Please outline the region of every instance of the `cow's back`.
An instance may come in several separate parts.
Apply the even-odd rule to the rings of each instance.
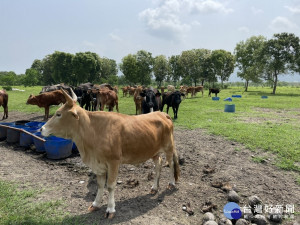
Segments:
[[[38,102],[39,102],[39,106],[41,107],[53,105],[58,105],[66,102],[65,98],[60,90],[55,90],[57,91],[47,92],[43,93],[35,97],[39,97]]]

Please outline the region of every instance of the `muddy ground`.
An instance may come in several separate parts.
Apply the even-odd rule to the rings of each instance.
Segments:
[[[149,194],[152,183],[151,174],[154,168],[151,160],[137,167],[124,164],[120,169],[115,196],[117,212],[115,218],[109,221],[104,218],[107,200],[107,192],[105,192],[103,204],[99,211],[88,214],[87,210],[95,198],[97,188],[95,175],[82,163],[79,154],[74,154],[65,160],[48,160],[45,154],[37,153],[31,149],[25,149],[16,145],[9,145],[4,141],[0,142],[0,179],[19,183],[21,187],[33,187],[38,189],[42,188],[46,191],[39,195],[38,201],[55,200],[62,200],[67,204],[62,208],[73,216],[79,216],[85,219],[85,224],[202,224],[203,207],[207,201],[216,205],[212,211],[218,221],[223,211],[224,206],[227,202],[227,192],[217,187],[212,187],[219,183],[229,183],[240,197],[239,205],[242,207],[248,204],[248,196],[257,195],[265,205],[270,206],[293,204],[295,209],[294,219],[289,218],[283,221],[284,224],[295,224],[300,223],[300,187],[296,181],[299,177],[299,173],[283,171],[274,166],[277,158],[267,153],[259,150],[254,152],[247,149],[242,145],[225,139],[221,137],[207,134],[202,129],[190,130],[175,128],[175,135],[176,147],[180,156],[184,161],[181,167],[181,178],[176,190],[172,191],[166,190],[169,168],[165,167],[162,170],[160,189],[157,195],[153,196]],[[43,120],[43,115],[38,113],[28,114],[16,112],[10,112],[9,117],[5,122],[28,119],[39,121]],[[189,215],[182,207],[189,202],[194,215]],[[262,163],[257,163],[252,160],[257,156],[268,158]],[[215,170],[210,172],[209,167]]]

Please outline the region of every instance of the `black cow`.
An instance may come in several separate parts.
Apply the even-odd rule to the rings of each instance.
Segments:
[[[179,106],[181,102],[181,96],[185,96],[185,94],[184,94],[179,91],[174,91],[176,92],[171,92],[163,93],[162,98],[162,106],[160,110],[163,111],[164,105],[167,104],[167,113],[168,113],[170,105],[172,107],[174,115],[174,119],[177,119],[177,117]]]
[[[209,94],[208,95],[210,98],[211,94],[211,93],[215,93],[216,98],[217,96],[217,95],[220,91],[220,89],[218,88],[209,88]]]
[[[47,92],[52,92],[52,91],[64,89],[70,96],[72,96],[72,92],[71,89],[73,90],[71,86],[67,85],[66,85],[62,83],[63,84],[59,84],[46,86],[43,87],[41,92],[39,93],[41,94]]]
[[[91,90],[84,90],[82,91],[83,93],[81,97],[80,104],[80,106],[83,108],[85,105],[85,109],[91,111],[91,102],[93,102],[93,95],[91,91]]]
[[[159,109],[159,105],[157,97],[160,97],[161,93],[157,92],[156,94],[152,89],[147,89],[149,90],[145,90],[139,94],[143,97],[144,97],[144,100],[142,102],[142,114],[150,113],[151,112],[158,111]]]

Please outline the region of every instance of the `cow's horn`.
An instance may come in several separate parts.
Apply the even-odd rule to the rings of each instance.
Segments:
[[[62,92],[66,100],[66,103],[69,105],[73,105],[74,103],[72,98],[67,94],[65,90],[61,89]]]
[[[77,102],[77,97],[72,88],[69,89],[71,89],[72,97],[73,101],[76,102]]]

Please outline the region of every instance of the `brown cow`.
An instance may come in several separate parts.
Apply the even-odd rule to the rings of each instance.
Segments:
[[[51,105],[58,105],[66,102],[65,96],[63,94],[61,90],[58,90],[50,92],[45,92],[36,96],[35,97],[32,93],[29,97],[26,104],[37,105],[37,106],[45,108],[45,113],[44,120],[47,120],[49,117],[49,109]],[[75,96],[76,96],[73,91],[71,88],[72,95]]]
[[[137,87],[134,94],[134,100],[136,107],[136,115],[141,114],[142,114],[142,102],[144,98],[140,95],[143,91],[142,87]]]
[[[191,93],[191,98],[194,97],[195,93],[195,87],[188,87],[186,90],[186,98],[188,98],[188,94]]]
[[[195,89],[195,93],[194,91],[195,97],[198,92],[202,92],[202,96],[203,98],[204,90],[203,86],[196,86]]]
[[[0,106],[3,106],[4,110],[4,114],[2,120],[6,119],[7,117],[8,119],[8,95],[4,89],[2,90],[0,90]]]
[[[42,135],[47,137],[51,134],[61,137],[71,139],[74,141],[80,153],[83,163],[90,167],[97,176],[98,188],[97,194],[95,199],[88,211],[94,211],[100,208],[105,185],[106,184],[109,193],[106,214],[107,218],[113,218],[115,211],[115,204],[114,195],[119,168],[121,164],[129,164],[136,165],[144,162],[152,158],[155,164],[155,177],[151,192],[153,194],[157,193],[162,162],[161,153],[164,153],[169,164],[170,168],[170,180],[168,188],[174,188],[175,184],[178,180],[180,171],[179,169],[178,156],[175,147],[173,131],[173,124],[170,116],[162,112],[156,112],[134,116],[126,115],[113,112],[93,112],[87,111],[78,106],[75,101],[64,92],[67,102],[57,110],[55,114],[41,129]]]
[[[96,112],[98,109],[100,104],[100,110],[103,111],[106,105],[108,107],[109,111],[113,111],[114,106],[116,106],[117,113],[118,111],[119,113],[118,104],[118,97],[115,91],[111,90],[99,90],[97,94],[97,99]]]

